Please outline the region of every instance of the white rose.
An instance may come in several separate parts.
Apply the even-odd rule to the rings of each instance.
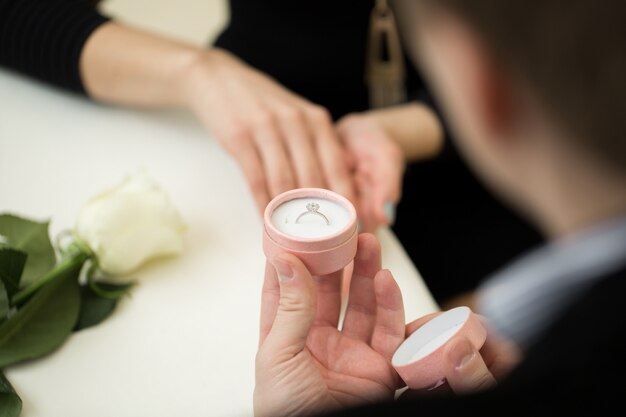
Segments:
[[[108,274],[121,275],[131,272],[147,261],[154,258],[179,254],[183,248],[182,234],[185,228],[182,218],[171,203],[167,195],[144,172],[127,178],[119,185],[93,198],[84,205],[79,213],[75,231],[78,238],[90,247],[97,257],[100,268]]]

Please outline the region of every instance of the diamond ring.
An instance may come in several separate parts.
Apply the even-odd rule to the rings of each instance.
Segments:
[[[326,225],[330,225],[330,222],[328,218],[322,213],[318,211],[320,207],[318,203],[313,202],[309,202],[306,206],[307,211],[306,211],[302,213],[296,218],[295,223],[298,223],[301,218],[307,215],[311,214],[316,215],[320,217],[325,221]]]

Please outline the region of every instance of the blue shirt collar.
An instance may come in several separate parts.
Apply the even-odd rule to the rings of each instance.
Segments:
[[[624,216],[536,249],[488,279],[478,290],[478,311],[486,316],[493,330],[517,343],[522,348],[530,346],[552,322],[558,318],[562,311],[598,279],[626,265],[626,216]]]

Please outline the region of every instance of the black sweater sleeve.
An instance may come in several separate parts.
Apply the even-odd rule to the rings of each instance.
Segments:
[[[85,94],[79,70],[79,63],[81,51],[85,43],[94,30],[108,20],[94,9],[95,1],[81,0],[0,0],[0,64],[31,76],[67,89]]]

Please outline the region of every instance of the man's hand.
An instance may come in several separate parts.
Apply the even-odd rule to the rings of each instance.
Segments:
[[[380,246],[373,235],[360,235],[350,288],[350,296],[342,329],[338,330],[341,301],[341,272],[321,277],[312,277],[305,267],[296,257],[286,254],[278,256],[267,267],[263,292],[259,349],[256,361],[256,384],[254,396],[255,417],[305,415],[367,402],[392,399],[399,380],[390,363],[393,354],[405,337],[404,312],[400,291],[389,271],[381,270]]]
[[[495,386],[499,380],[506,376],[519,362],[521,358],[521,352],[514,344],[498,336],[489,330],[485,319],[482,319],[488,331],[487,339],[479,352],[466,337],[458,336],[449,341],[444,352],[446,376],[446,385],[436,389],[437,394],[443,391],[451,391],[457,394],[465,394],[480,391]],[[437,312],[420,318],[406,326],[406,333],[407,337],[421,326],[441,313]],[[405,392],[402,397],[412,396],[412,392]]]

